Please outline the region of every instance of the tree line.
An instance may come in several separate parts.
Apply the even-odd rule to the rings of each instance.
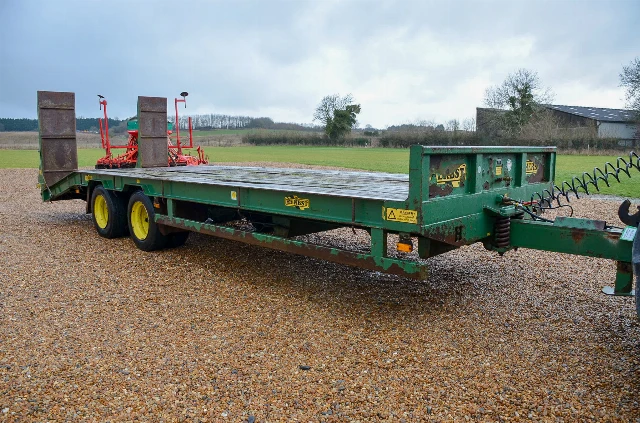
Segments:
[[[191,115],[193,128],[202,130],[221,129],[263,129],[309,131],[319,130],[316,126],[293,123],[279,122],[274,122],[270,117],[262,117],[256,118],[245,116],[237,116],[218,114]],[[38,120],[25,118],[0,118],[0,132],[5,131],[9,132],[38,131]],[[76,127],[77,131],[85,131],[96,132],[99,128],[98,118],[92,118],[78,117],[76,120]],[[117,133],[125,133],[128,119],[109,118],[109,129]],[[180,129],[184,129],[188,128],[188,116],[179,116]],[[175,116],[168,116],[168,122],[175,123]]]
[[[38,119],[18,118],[0,118],[0,131],[14,132],[33,131],[38,131]],[[76,120],[76,129],[79,131],[98,131],[98,118],[90,118],[78,117]],[[123,122],[127,122],[122,120],[109,118],[109,127],[114,128]]]
[[[188,118],[191,117],[192,121],[192,127],[195,129],[205,130],[218,129],[264,129],[287,130],[310,131],[319,129],[313,125],[308,125],[295,123],[275,122],[269,117],[258,117],[223,115],[225,114],[197,114],[188,116],[179,116],[179,125],[180,129],[184,129],[188,128]],[[175,124],[175,116],[169,116],[169,121]]]

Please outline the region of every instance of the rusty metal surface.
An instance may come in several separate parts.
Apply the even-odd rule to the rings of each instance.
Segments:
[[[138,165],[143,168],[158,167],[163,167],[167,166],[168,147],[167,142],[167,103],[166,98],[158,97],[148,97],[138,96],[138,127],[139,131],[138,142]]]
[[[145,138],[139,138],[138,143],[138,160],[139,166],[143,168],[167,166],[167,159],[168,153],[167,148],[167,138],[166,135],[164,137],[152,138],[147,137]]]
[[[424,279],[429,275],[426,265],[406,260],[383,257],[323,246],[259,233],[242,231],[232,228],[190,221],[183,219],[160,215],[156,215],[156,222],[163,225],[194,231],[227,239],[301,255],[376,271],[383,271],[387,273],[417,279]]]
[[[388,200],[403,201],[407,199],[409,190],[409,175],[366,172],[351,172],[327,170],[225,166],[194,166],[192,167],[183,167],[140,169],[117,169],[84,171],[88,173],[129,177],[134,178],[237,187],[304,193],[378,200]]]
[[[68,138],[75,139],[76,135],[76,128],[75,113],[73,109],[40,108],[39,117],[40,136],[48,138]]]
[[[166,114],[167,106],[167,99],[164,97],[155,97],[139,96],[138,99],[139,110],[146,112],[161,112]]]
[[[77,166],[77,155],[76,142],[75,138],[43,138],[41,143],[42,161],[43,168],[48,172],[51,171],[65,171],[76,170]]]
[[[71,92],[62,92],[42,91],[38,91],[37,94],[38,108],[46,108],[75,110],[75,93]]]
[[[75,94],[68,92],[58,92],[38,91],[37,95],[41,162],[41,168],[45,184],[51,186],[78,168],[76,132],[75,103]]]

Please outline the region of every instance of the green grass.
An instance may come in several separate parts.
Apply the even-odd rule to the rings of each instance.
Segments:
[[[38,168],[39,164],[39,152],[36,150],[22,150],[0,149],[0,169],[9,168]],[[78,159],[80,167],[93,166],[99,158],[105,155],[104,150],[100,149],[78,149]]]
[[[396,173],[408,173],[409,167],[409,151],[397,149],[369,148],[315,147],[283,146],[240,146],[242,147],[214,148],[205,149],[212,162],[232,162],[255,161],[277,162],[339,167]]]
[[[259,161],[293,163],[350,168],[396,173],[408,173],[409,150],[405,149],[317,147],[277,146],[260,147],[248,146],[217,148],[209,147],[205,150],[213,163],[230,162],[254,162]],[[592,172],[594,167],[602,167],[608,161],[615,162],[615,156],[593,156],[559,155],[557,159],[557,181],[568,180],[574,175],[580,175],[585,171]],[[39,161],[38,151],[32,150],[0,150],[0,168],[37,168]],[[621,184],[613,182],[611,188],[602,188],[601,193],[627,197],[640,198],[640,173],[632,169],[631,178],[621,174]],[[104,151],[100,149],[80,149],[78,153],[80,167],[93,166],[98,158],[104,156]]]

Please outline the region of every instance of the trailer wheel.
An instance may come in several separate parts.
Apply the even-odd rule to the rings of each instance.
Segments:
[[[170,233],[167,237],[167,248],[176,248],[184,245],[188,238],[190,233],[188,230],[183,232],[178,232]]]
[[[155,215],[153,205],[149,197],[145,195],[142,191],[136,191],[130,198],[128,206],[128,224],[131,238],[137,247],[144,251],[152,251],[164,248],[167,244],[168,240],[167,236],[161,233],[154,219]]]
[[[111,239],[125,236],[128,230],[125,205],[121,198],[114,193],[101,186],[97,186],[93,191],[91,198],[92,219],[97,232],[102,237]]]

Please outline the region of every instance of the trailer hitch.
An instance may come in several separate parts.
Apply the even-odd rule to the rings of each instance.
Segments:
[[[638,210],[635,214],[631,215],[629,213],[629,209],[631,204],[630,200],[626,199],[619,207],[618,214],[619,217],[622,222],[629,226],[638,227],[640,223],[640,206],[638,206]]]
[[[640,237],[638,237],[636,231],[636,235],[633,240],[632,249],[632,269],[635,281],[636,312],[639,319],[640,319]],[[637,207],[638,211],[632,215],[629,214],[629,210],[631,203],[627,198],[620,206],[618,211],[618,215],[620,219],[624,224],[638,228],[640,231],[640,206]]]

